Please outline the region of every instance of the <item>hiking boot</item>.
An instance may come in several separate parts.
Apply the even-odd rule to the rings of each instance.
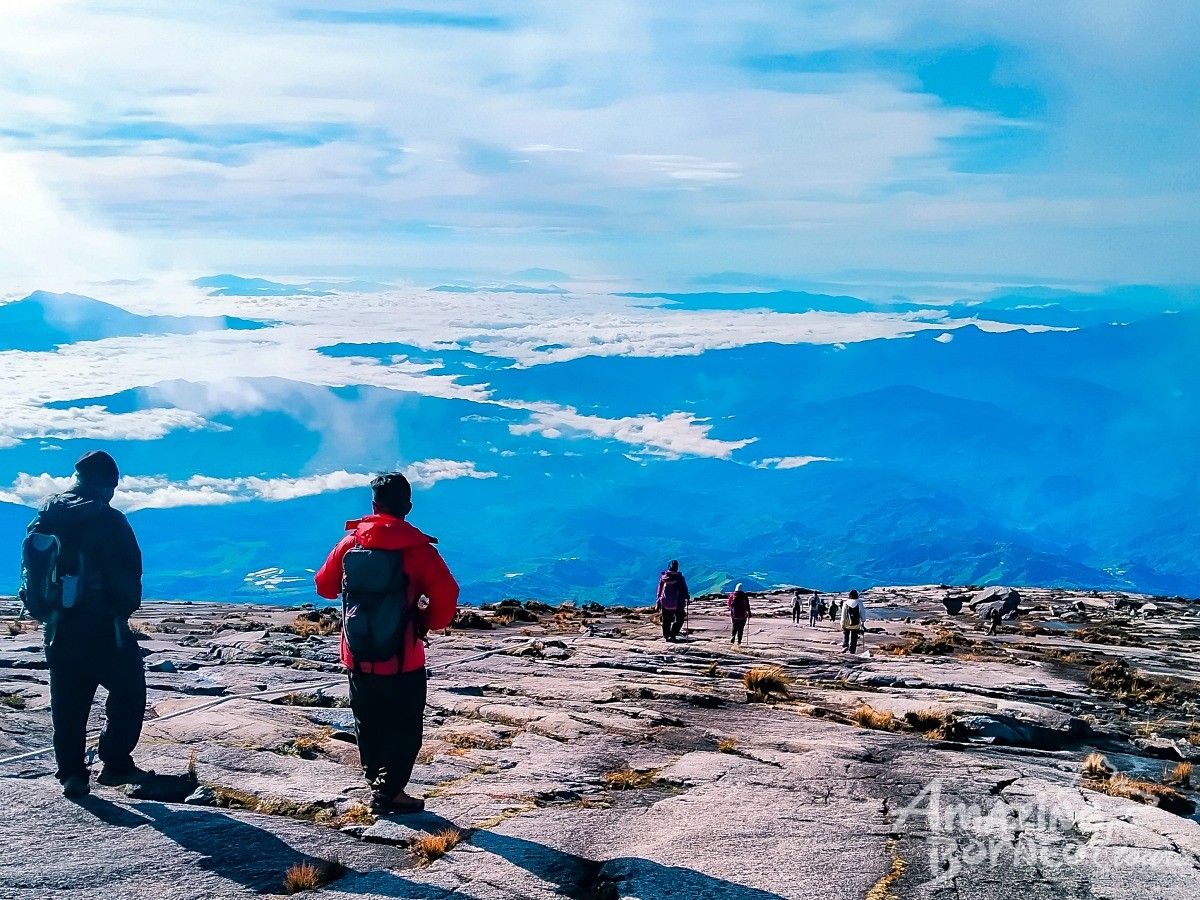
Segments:
[[[63,793],[66,798],[74,800],[87,796],[90,792],[90,775],[73,775],[68,777],[63,783]]]
[[[378,812],[405,815],[423,812],[425,808],[425,800],[412,797],[401,791],[398,795],[390,798],[386,793],[377,792],[372,796],[371,806],[372,810]]]
[[[116,787],[126,785],[136,785],[141,784],[156,774],[152,771],[143,770],[134,765],[131,769],[114,771],[110,766],[105,766],[97,778],[98,784],[111,787]]]

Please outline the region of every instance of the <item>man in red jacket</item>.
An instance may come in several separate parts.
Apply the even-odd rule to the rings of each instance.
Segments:
[[[354,659],[344,627],[339,654],[349,673],[349,691],[362,767],[374,791],[373,807],[390,812],[409,813],[423,810],[425,801],[407,795],[406,789],[422,743],[423,716],[427,691],[425,646],[422,639],[428,631],[447,628],[456,612],[459,587],[434,545],[437,539],[425,535],[404,519],[411,510],[411,486],[403,474],[391,473],[378,476],[371,482],[373,515],[345,523],[349,533],[336,545],[315,577],[317,594],[331,600],[342,594],[346,553],[358,549],[398,552],[407,588],[408,615],[396,654],[372,662]]]

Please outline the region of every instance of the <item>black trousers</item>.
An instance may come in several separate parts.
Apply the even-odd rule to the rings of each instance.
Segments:
[[[843,645],[844,649],[848,649],[850,653],[856,653],[860,634],[859,630],[855,629],[843,629]]]
[[[792,616],[793,623],[799,623],[801,620],[801,611],[799,607],[793,607]]]
[[[731,642],[735,641],[740,644],[742,641],[747,620],[744,619],[740,620],[732,620],[732,637]]]
[[[51,708],[58,779],[64,780],[72,776],[88,774],[85,757],[87,723],[97,687],[102,686],[109,692],[105,707],[106,724],[99,740],[98,754],[105,766],[118,773],[127,773],[134,768],[132,753],[140,737],[146,705],[146,683],[142,657],[136,643],[130,638],[124,648],[102,643],[89,651],[82,648],[67,649],[54,645],[49,654]]]
[[[390,798],[394,797],[406,788],[422,744],[423,734],[423,716],[427,694],[427,676],[425,668],[416,671],[394,675],[380,675],[349,672],[349,696],[354,719],[361,764],[367,780],[376,790]]]
[[[814,627],[817,623],[818,619],[818,614],[815,610],[810,612],[809,621],[810,627]]]
[[[678,636],[682,629],[685,619],[685,613],[683,609],[674,609],[676,610],[662,609],[662,629],[664,638],[673,638]]]

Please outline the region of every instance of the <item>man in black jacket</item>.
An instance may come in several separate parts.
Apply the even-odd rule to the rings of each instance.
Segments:
[[[151,774],[138,769],[131,756],[140,736],[146,700],[146,684],[141,652],[126,620],[140,607],[142,564],[140,548],[125,516],[110,505],[120,476],[113,457],[100,450],[85,453],[75,465],[76,481],[68,491],[48,497],[29,527],[29,532],[55,535],[61,542],[63,560],[80,561],[82,587],[78,601],[46,626],[46,656],[50,672],[51,707],[58,778],[67,797],[80,798],[90,791],[90,775],[85,758],[87,721],[98,685],[107,688],[106,726],[99,740],[98,755],[105,765],[97,781],[107,785],[135,783]]]

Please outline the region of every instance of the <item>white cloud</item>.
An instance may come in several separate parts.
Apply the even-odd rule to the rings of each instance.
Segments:
[[[436,460],[426,460],[411,464],[405,470],[406,476],[414,487],[429,487],[440,481],[459,478],[486,479],[496,477],[496,472],[477,470],[475,463],[468,461]]]
[[[156,440],[175,430],[193,431],[215,426],[193,412],[169,408],[156,408],[123,413],[112,413],[100,406],[90,405],[67,409],[47,408],[20,397],[13,397],[7,394],[0,395],[0,448],[14,446],[25,440],[45,438],[60,439],[129,440]],[[0,357],[9,358],[15,354],[0,354]]]
[[[820,456],[790,456],[788,457],[779,457],[765,458],[752,464],[754,468],[775,469],[791,469],[803,467],[816,462],[825,462],[836,461],[832,458]]]
[[[1114,241],[1080,242],[1071,229],[1079,222],[1167,237],[1155,266],[1180,244],[1166,229],[1174,222],[1196,225],[1195,197],[1178,190],[1188,106],[1144,113],[1152,127],[1127,131],[1170,136],[1144,165],[1097,176],[1085,166],[1044,173],[962,170],[960,153],[971,141],[1038,129],[1077,154],[1101,152],[1089,129],[1104,118],[1113,85],[1151,97],[1191,98],[1195,83],[1185,48],[1196,32],[1195,13],[1165,15],[1142,3],[1116,4],[1137,14],[1100,14],[1073,4],[1033,14],[1025,4],[917,2],[910,13],[877,1],[850,12],[815,3],[524,4],[509,29],[422,30],[296,21],[288,4],[134,3],[25,4],[7,12],[0,52],[14,75],[1,97],[10,136],[2,142],[24,174],[3,246],[32,250],[24,264],[50,275],[76,260],[112,267],[111,241],[125,264],[214,268],[294,261],[299,265],[392,264],[396,258],[478,259],[512,268],[581,260],[594,269],[660,275],[693,267],[822,271],[866,264],[945,269],[960,261],[972,269],[1004,257],[1017,269],[1098,266]],[[1013,46],[1030,61],[996,77],[1058,90],[1077,122],[1002,116],[933,96],[913,78],[912,60],[967,41]],[[746,61],[757,54],[801,61],[800,72],[758,72]],[[964,241],[938,241],[922,231],[963,232]],[[848,59],[821,72],[820,54]],[[1127,266],[1150,240],[1142,240],[1119,264]],[[1000,253],[996,235],[1018,252]],[[1155,107],[1124,102],[1115,111]],[[1113,42],[1126,28],[1137,40]]]
[[[278,502],[368,486],[374,475],[340,470],[329,473],[298,477],[263,478],[258,476],[229,478],[196,475],[184,480],[171,480],[161,476],[126,476],[121,479],[113,505],[126,511],[194,506],[224,505],[252,501]],[[484,479],[494,477],[496,473],[478,470],[473,462],[432,459],[413,463],[404,470],[415,488],[427,488],[443,480],[462,478]],[[35,507],[48,495],[66,490],[73,484],[73,478],[54,476],[47,473],[36,475],[20,473],[8,490],[0,491],[0,501]]]
[[[736,451],[754,442],[755,438],[736,440],[721,440],[710,437],[712,425],[688,413],[676,412],[660,417],[649,415],[609,418],[582,414],[571,408],[543,404],[538,406],[529,423],[509,425],[513,435],[538,435],[550,439],[584,435],[613,440],[636,447],[649,454],[671,458],[694,456],[727,459]]]

